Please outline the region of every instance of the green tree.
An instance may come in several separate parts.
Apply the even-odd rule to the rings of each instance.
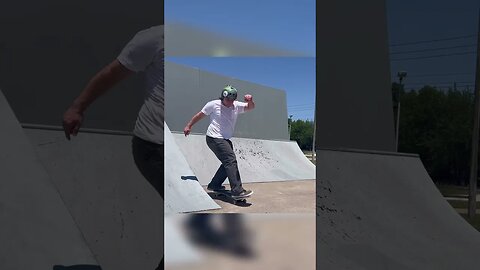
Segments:
[[[313,129],[314,131],[313,121],[307,120],[292,120],[291,123],[291,132],[290,139],[296,141],[301,149],[304,150],[312,150],[313,136]]]
[[[468,180],[473,108],[473,94],[467,91],[451,90],[444,92],[430,86],[426,86],[418,91],[409,91],[401,94],[401,110],[399,142],[399,151],[419,154],[426,168],[436,182],[464,183]]]

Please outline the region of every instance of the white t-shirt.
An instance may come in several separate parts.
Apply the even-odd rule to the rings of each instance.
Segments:
[[[242,102],[234,101],[233,106],[231,107],[227,107],[223,105],[221,100],[214,100],[209,102],[202,108],[201,112],[205,114],[210,116],[210,124],[207,130],[206,135],[211,137],[216,138],[230,139],[233,135],[235,125],[238,115],[245,112],[245,107],[249,104]]]
[[[138,115],[133,133],[137,136],[148,141],[159,144],[163,144],[164,130],[164,27],[162,25],[152,27],[138,32],[132,39],[123,49],[117,59],[120,63],[130,70],[137,72],[145,72],[146,86],[146,93],[144,103],[141,108]]]

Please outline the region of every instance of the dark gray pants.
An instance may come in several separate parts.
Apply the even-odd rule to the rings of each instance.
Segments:
[[[132,140],[132,151],[135,163],[137,167],[146,180],[152,185],[163,199],[164,197],[164,145],[162,145],[146,141],[138,137],[134,136]]]
[[[164,145],[162,145],[146,141],[135,136],[132,139],[132,151],[135,163],[137,167],[146,180],[152,185],[163,199],[164,197]],[[161,261],[157,267],[156,270],[164,269],[164,263],[163,254],[160,256],[162,257]],[[159,229],[162,233],[164,229],[163,227]],[[163,244],[163,238],[162,241]]]
[[[238,193],[244,190],[243,189],[240,174],[238,168],[236,157],[233,149],[233,145],[231,141],[227,139],[223,139],[213,138],[206,135],[206,142],[209,147],[220,161],[222,163],[214,176],[211,181],[209,185],[216,187],[221,186],[227,177],[228,177],[232,193]]]

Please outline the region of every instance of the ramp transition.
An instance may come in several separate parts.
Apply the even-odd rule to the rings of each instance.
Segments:
[[[317,269],[366,269],[370,270],[383,269],[436,269],[476,269],[480,263],[478,252],[480,245],[480,233],[468,224],[443,198],[430,178],[418,156],[387,153],[371,153],[355,151],[318,150],[317,158]]]
[[[173,213],[190,212],[220,208],[205,191],[199,183],[197,176],[192,170],[176,143],[174,138],[165,122],[164,126],[165,154],[165,209],[166,213]]]
[[[63,130],[23,129],[33,145],[42,165],[47,171],[52,181],[62,196],[66,205],[81,231],[86,241],[101,265],[103,269],[154,269],[161,259],[163,244],[163,201],[157,192],[144,178],[137,169],[133,159],[131,147],[131,136],[115,135],[81,132],[70,141],[66,140]]]
[[[232,138],[232,140],[242,180],[243,183],[256,182],[265,182],[295,180],[307,180],[315,179],[315,165],[307,159],[295,141],[280,141],[240,138]],[[190,135],[186,138],[183,134],[177,133],[173,133],[176,142],[187,161],[190,166],[202,185],[208,184],[220,165],[220,162],[208,147],[205,141],[205,135]]]
[[[56,265],[98,265],[96,260],[69,212],[57,190],[50,180],[49,176],[41,164],[2,92],[0,91],[0,150],[0,222],[2,226],[0,233],[0,269],[18,270],[31,269],[52,269]]]

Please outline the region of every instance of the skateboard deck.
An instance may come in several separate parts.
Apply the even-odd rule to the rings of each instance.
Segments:
[[[246,203],[246,199],[252,195],[253,194],[247,195],[249,196],[240,197],[236,198],[232,197],[232,194],[230,190],[219,190],[215,191],[209,191],[213,194],[217,196],[223,196],[228,198],[234,201],[235,204],[239,202]]]

